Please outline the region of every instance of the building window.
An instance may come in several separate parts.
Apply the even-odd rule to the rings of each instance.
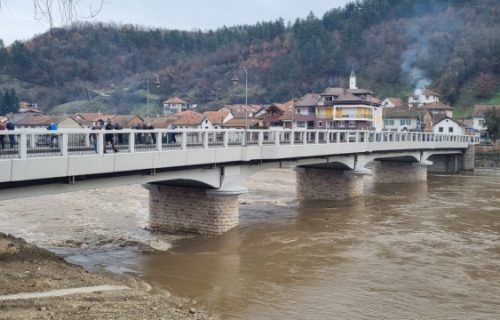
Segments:
[[[326,96],[325,95],[324,100],[326,103],[333,102],[333,97],[331,96]]]
[[[407,119],[401,119],[400,122],[400,126],[410,125],[411,124],[411,120]]]
[[[484,126],[485,122],[485,120],[483,119],[479,119],[478,124],[479,122],[479,126]]]
[[[322,128],[322,121],[319,121],[317,122],[318,128]]]
[[[339,121],[338,124],[338,128],[344,128],[345,126],[345,125],[344,121]]]
[[[349,121],[349,127],[352,128],[356,127],[356,122],[354,121]]]
[[[394,120],[392,119],[385,119],[384,121],[384,125],[389,126],[393,126],[394,124]]]
[[[332,121],[328,121],[327,123],[328,129],[334,129],[334,122]]]
[[[448,130],[449,133],[453,133],[453,127],[449,127]]]
[[[444,131],[443,127],[439,127],[439,131],[440,133],[444,132]]]
[[[303,128],[307,125],[306,124],[304,121],[301,121],[297,122],[297,127],[302,128]]]
[[[297,108],[296,111],[297,114],[301,114],[301,109],[299,108]]]

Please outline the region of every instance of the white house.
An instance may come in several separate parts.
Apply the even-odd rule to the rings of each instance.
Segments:
[[[221,129],[225,123],[226,123],[235,117],[233,115],[231,112],[227,111],[206,111],[201,115],[204,116],[211,123],[214,129]]]
[[[454,119],[446,116],[439,115],[439,116],[435,115],[434,118],[433,131],[434,133],[456,135],[464,135],[465,131],[463,125],[458,122]]]
[[[383,108],[402,108],[404,107],[404,103],[401,98],[397,97],[390,97],[386,98],[382,101],[381,106]]]
[[[177,118],[172,122],[177,128],[182,129],[214,129],[213,125],[207,117],[197,112],[191,110],[188,110],[175,114],[170,117]]]
[[[408,104],[409,108],[412,108],[421,106],[425,104],[436,102],[437,104],[439,101],[439,97],[440,95],[428,89],[417,89],[414,94],[415,95],[410,96],[408,100]]]
[[[188,103],[182,99],[176,96],[173,97],[168,99],[164,101],[163,102],[164,113],[165,115],[178,113],[186,110],[189,109],[189,103]]]
[[[500,111],[500,105],[494,106],[496,105],[475,105],[473,111],[472,120],[473,118],[473,123],[472,125],[474,130],[480,132],[484,132],[487,128],[485,125],[485,118],[487,111],[491,109],[496,108]]]
[[[419,122],[420,124],[419,115],[417,112],[407,111],[403,111],[399,111],[384,113],[384,127],[383,125],[384,130],[393,131],[414,131],[419,129]]]

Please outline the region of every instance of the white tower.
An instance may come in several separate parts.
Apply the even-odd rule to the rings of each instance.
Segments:
[[[352,70],[350,76],[349,89],[358,89],[356,85],[356,76],[354,70]]]

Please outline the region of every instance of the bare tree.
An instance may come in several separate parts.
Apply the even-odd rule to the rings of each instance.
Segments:
[[[88,0],[83,2],[87,2],[88,8],[84,9],[80,0],[33,0],[33,4],[35,11],[35,19],[48,24],[52,30],[54,19],[58,12],[60,21],[64,24],[69,24],[77,18],[91,18],[96,16],[101,10],[104,4],[109,1],[101,0],[92,1]],[[9,1],[7,0],[0,0],[0,10]]]

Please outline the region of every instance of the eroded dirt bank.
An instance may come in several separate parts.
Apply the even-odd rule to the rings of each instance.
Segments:
[[[88,272],[81,267],[69,263],[60,257],[48,251],[9,235],[0,233],[0,298],[6,295],[29,292],[38,292],[59,289],[87,287],[103,285],[126,285],[131,289],[68,295],[61,297],[0,301],[0,319],[177,319],[217,319],[217,317],[191,308],[180,300],[173,297],[166,291],[152,290],[150,286],[131,277],[119,276]]]

